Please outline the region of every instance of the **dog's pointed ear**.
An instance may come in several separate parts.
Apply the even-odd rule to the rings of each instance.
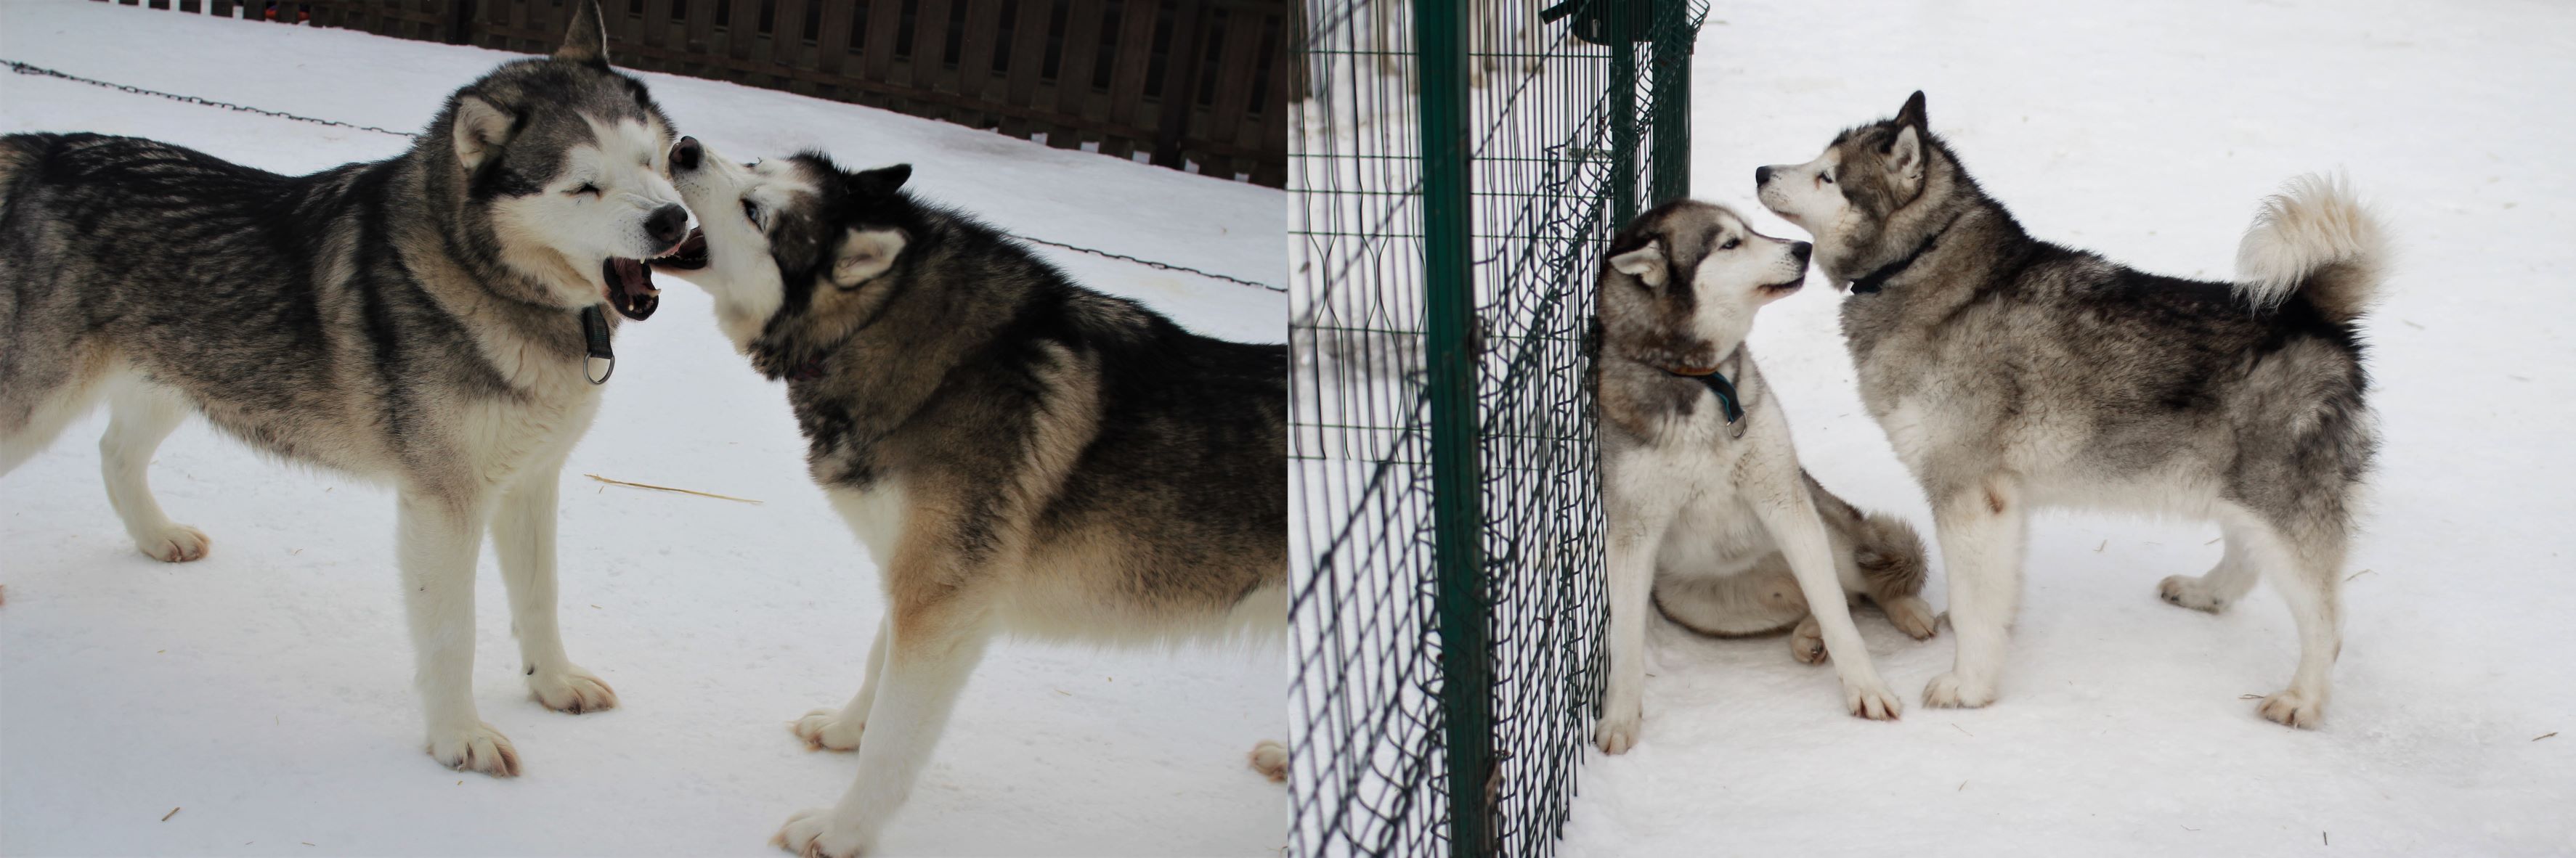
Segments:
[[[573,0],[571,18],[563,43],[553,55],[554,58],[605,67],[609,65],[606,28],[597,0]]]
[[[517,130],[518,116],[472,92],[458,94],[452,130],[452,141],[458,160],[466,172],[472,174],[500,152]]]
[[[1649,287],[1661,287],[1666,279],[1667,265],[1665,256],[1660,247],[1660,240],[1651,240],[1643,246],[1611,257],[1608,261],[1613,270],[1639,278]]]
[[[1917,89],[1909,98],[1898,112],[1894,121],[1897,125],[1927,130],[1925,108],[1925,94]]]
[[[1921,134],[1917,126],[1906,125],[1890,141],[1882,156],[1889,174],[1909,189],[1919,184],[1922,177],[1924,160]]]
[[[835,285],[845,289],[857,287],[883,274],[890,269],[908,243],[908,236],[900,229],[869,229],[851,228],[846,231],[837,250],[831,278]]]
[[[907,163],[850,174],[848,187],[853,194],[863,197],[880,197],[892,194],[903,186],[911,174],[912,167]]]

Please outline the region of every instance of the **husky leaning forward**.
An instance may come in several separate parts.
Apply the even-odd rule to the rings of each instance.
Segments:
[[[714,295],[719,326],[765,376],[787,379],[787,395],[809,444],[808,468],[877,562],[887,603],[858,693],[840,710],[817,710],[791,725],[811,746],[858,750],[858,779],[834,808],[795,814],[778,835],[779,844],[804,855],[848,856],[868,849],[906,796],[989,638],[1002,633],[1106,644],[1155,644],[1197,637],[1277,634],[1286,626],[1286,347],[1231,343],[1192,334],[1134,303],[1083,289],[996,231],[902,192],[909,166],[847,173],[816,153],[740,166],[684,137],[671,154],[673,180],[701,221],[706,253],[674,267]],[[1284,750],[1264,742],[1253,764],[1276,779],[1285,768]]]
[[[2283,593],[2297,624],[2303,651],[2290,687],[2261,701],[2262,717],[2299,728],[2321,722],[2340,645],[2339,573],[2354,529],[2355,497],[2377,447],[2357,324],[2377,289],[2385,252],[2381,228],[2339,180],[2303,176],[2266,203],[2240,244],[2236,284],[2192,281],[2144,273],[2028,236],[2002,205],[1984,194],[1926,123],[1923,94],[1917,91],[1894,118],[1847,130],[1808,164],[1763,167],[1755,176],[1763,204],[1816,235],[1819,266],[1853,288],[1840,313],[1864,401],[1930,499],[1947,568],[1957,649],[1955,669],[1926,685],[1924,703],[1936,707],[1981,707],[1994,701],[2020,589],[2026,518],[2036,506],[2112,508],[2217,520],[2225,537],[2224,557],[2207,575],[2166,577],[2159,591],[2173,605],[2215,612],[2243,597],[2261,572]]]
[[[1830,653],[1849,713],[1872,719],[1897,719],[1903,707],[1878,677],[1849,612],[1845,593],[1868,592],[1911,637],[1932,635],[1934,618],[1917,594],[1923,583],[1923,547],[1911,528],[1890,517],[1865,517],[1815,482],[1798,464],[1784,410],[1764,382],[1744,341],[1761,306],[1799,291],[1812,248],[1752,231],[1733,211],[1710,203],[1678,199],[1640,215],[1614,239],[1597,280],[1597,354],[1592,362],[1599,403],[1603,495],[1608,529],[1609,677],[1595,743],[1608,754],[1634,748],[1641,734],[1645,630],[1654,604],[1688,628],[1751,632],[1776,631],[1805,614],[1824,656]],[[1751,594],[1780,587],[1784,574],[1798,591],[1771,601]]]
[[[513,776],[520,764],[511,742],[479,718],[471,693],[475,565],[487,522],[493,533],[530,690],[548,708],[577,713],[616,706],[613,690],[565,656],[556,619],[555,520],[558,469],[595,414],[600,393],[586,377],[584,313],[604,302],[639,320],[658,303],[643,262],[681,243],[687,216],[659,167],[672,130],[639,81],[611,70],[596,4],[580,2],[564,46],[551,57],[509,63],[453,95],[417,146],[401,157],[298,177],[275,176],[166,143],[86,134],[20,134],[0,138],[0,413],[0,473],[23,463],[103,397],[113,416],[101,446],[107,494],[143,553],[173,563],[205,556],[208,537],[166,517],[147,487],[146,469],[158,444],[192,411],[268,454],[392,483],[399,497],[398,555],[432,757],[452,767]]]

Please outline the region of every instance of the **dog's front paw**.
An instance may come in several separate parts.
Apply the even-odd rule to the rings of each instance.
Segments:
[[[1880,606],[1894,626],[1914,640],[1925,640],[1937,635],[1937,616],[1925,601],[1915,595],[1891,599]]]
[[[2305,729],[2319,726],[2323,720],[2324,704],[2323,699],[2312,699],[2296,690],[2285,690],[2263,699],[2257,710],[2265,719],[2288,726]]]
[[[1282,783],[1286,780],[1289,769],[1289,760],[1286,746],[1277,740],[1262,740],[1249,754],[1250,767],[1274,783]]]
[[[1822,637],[1818,620],[1811,615],[1795,627],[1788,639],[1792,657],[1804,664],[1821,664],[1829,658]]]
[[[2159,596],[2167,603],[2204,612],[2219,613],[2227,606],[2226,601],[2212,592],[2206,583],[2199,576],[2175,575],[2163,579],[2159,585]]]
[[[793,814],[770,843],[804,858],[854,858],[865,853],[869,847],[868,838],[858,832],[836,829],[827,810],[810,809]]]
[[[863,719],[844,720],[837,709],[815,709],[790,724],[791,732],[803,739],[811,750],[828,749],[839,751],[854,751],[859,745],[865,725]]]
[[[498,777],[514,777],[520,773],[520,761],[515,748],[507,738],[489,725],[477,723],[473,728],[442,731],[432,730],[426,751],[442,764],[459,771],[475,771]]]
[[[206,556],[210,548],[210,538],[198,528],[180,524],[169,524],[151,532],[134,534],[135,543],[140,552],[159,561],[174,563],[195,561]]]
[[[1900,699],[1886,688],[1883,683],[1873,680],[1865,684],[1845,683],[1843,687],[1846,700],[1846,709],[1851,715],[1872,720],[1897,720],[1901,715],[1902,707]]]
[[[1924,693],[1925,706],[1933,708],[1981,708],[1992,703],[1996,696],[1994,687],[1990,684],[1972,684],[1958,677],[1956,672],[1943,674],[1933,679],[1926,687]]]
[[[527,681],[534,697],[546,708],[573,714],[611,709],[617,706],[618,700],[612,688],[596,676],[578,667],[569,666],[552,671],[541,670],[528,674]]]
[[[1595,743],[1604,753],[1614,755],[1622,754],[1636,746],[1642,731],[1642,711],[1634,709],[1625,713],[1608,713],[1596,725]]]

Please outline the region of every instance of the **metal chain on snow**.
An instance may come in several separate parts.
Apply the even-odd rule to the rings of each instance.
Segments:
[[[193,105],[215,107],[269,117],[418,139],[419,134],[274,111],[237,104],[147,89],[72,75],[59,71],[12,60],[0,59],[16,74],[49,77],[111,89],[130,94],[159,97]],[[1006,233],[1020,240],[1086,254],[1143,265],[1154,269],[1185,273],[1275,292],[1287,292],[1286,287],[1248,280],[1198,269],[1013,233]]]

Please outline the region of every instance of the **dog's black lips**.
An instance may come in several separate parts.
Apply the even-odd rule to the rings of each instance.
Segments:
[[[692,271],[705,268],[710,261],[708,244],[701,230],[693,228],[678,247],[668,254],[649,260],[652,267],[667,271]]]

